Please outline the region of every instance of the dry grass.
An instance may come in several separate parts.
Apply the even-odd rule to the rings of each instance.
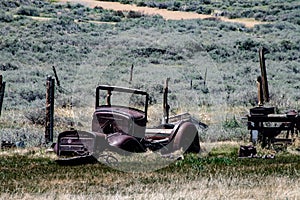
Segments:
[[[191,181],[186,181],[180,180],[170,183],[157,183],[145,186],[138,183],[132,184],[125,188],[116,189],[117,191],[110,195],[108,191],[104,193],[96,191],[97,186],[94,186],[95,191],[91,191],[90,194],[72,194],[72,191],[68,191],[60,192],[56,190],[40,194],[32,194],[26,193],[21,195],[19,194],[1,194],[0,199],[79,199],[156,199],[299,199],[300,197],[300,190],[299,192],[300,184],[299,179],[295,180],[285,177],[277,177],[269,176],[267,177],[228,178],[221,177],[215,178],[199,178],[199,180]]]
[[[236,142],[222,142],[218,143],[202,143],[203,151],[200,156],[186,156],[184,160],[178,161],[163,169],[150,172],[135,172],[127,173],[114,170],[102,164],[75,166],[60,166],[53,162],[55,155],[46,153],[45,149],[31,149],[19,151],[12,151],[6,154],[2,153],[0,165],[0,179],[6,181],[1,184],[0,199],[300,199],[300,178],[299,157],[283,152],[274,159],[236,159],[237,149],[240,143]]]

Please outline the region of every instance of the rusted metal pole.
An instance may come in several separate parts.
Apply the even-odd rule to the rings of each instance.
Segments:
[[[3,82],[3,77],[4,76],[0,75],[0,117],[1,115],[1,114],[3,102],[5,89],[5,82]]]
[[[168,103],[168,83],[170,79],[171,78],[167,78],[165,84],[165,86],[163,96],[163,121],[164,123],[168,123],[169,119],[169,111],[170,107]]]
[[[50,76],[48,76],[46,82],[46,111],[45,130],[45,143],[48,144],[49,142],[53,142],[53,135],[54,117],[54,97],[55,83],[55,79]]]
[[[259,54],[260,64],[261,72],[262,84],[263,94],[265,102],[269,102],[269,96],[268,83],[266,70],[265,61],[264,52],[265,54],[265,48],[261,47],[259,50]]]
[[[129,82],[131,85],[131,83],[133,79],[133,71],[134,65],[132,64],[130,72],[130,77]]]

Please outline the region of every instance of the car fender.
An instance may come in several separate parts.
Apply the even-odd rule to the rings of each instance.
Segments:
[[[173,151],[176,151],[181,149],[186,153],[199,153],[200,151],[200,143],[199,138],[198,131],[195,125],[191,122],[183,122],[182,124],[181,122],[175,131],[172,136],[172,145]]]
[[[143,146],[138,140],[138,139],[130,135],[121,133],[116,133],[107,137],[108,142],[110,146],[119,148],[120,150],[124,150],[123,154],[124,153],[129,152],[134,152],[138,153],[141,152],[145,152],[145,148]]]

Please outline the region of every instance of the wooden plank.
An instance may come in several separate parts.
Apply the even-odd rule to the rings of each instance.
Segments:
[[[173,130],[174,129],[146,129],[146,134],[171,134]]]
[[[258,116],[260,115],[252,116],[248,116],[248,121],[253,122],[287,122],[300,123],[300,117],[294,116],[296,117],[286,117],[288,116],[284,114],[282,115],[275,114],[271,114],[267,116]]]
[[[263,47],[259,49],[259,55],[260,63],[261,73],[262,83],[262,87],[263,91],[264,99],[265,102],[269,102],[269,93],[268,84],[266,68],[265,63],[265,59],[264,55],[265,51],[265,47],[264,49]]]

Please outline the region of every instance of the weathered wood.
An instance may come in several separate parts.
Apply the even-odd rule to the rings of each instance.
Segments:
[[[265,54],[265,48],[261,47],[259,50],[259,54],[260,64],[261,72],[262,84],[264,100],[265,102],[269,102],[269,96],[268,83],[266,70],[265,61],[264,52]]]
[[[169,119],[169,111],[170,107],[168,103],[168,83],[170,79],[171,78],[167,78],[165,84],[165,86],[163,96],[163,123],[168,123]]]
[[[204,78],[204,83],[203,81],[204,88],[206,88],[206,84],[207,74],[207,69],[206,67]]]
[[[57,85],[58,86],[60,87],[60,82],[58,78],[58,76],[56,70],[54,66],[52,66],[52,67],[55,77]]]
[[[48,75],[46,82],[46,110],[45,127],[45,142],[46,144],[49,143],[50,133],[50,102],[51,104],[50,95],[50,90],[51,80],[50,82],[51,77],[49,76]]]
[[[50,116],[50,139],[49,137],[51,143],[52,141],[53,143],[53,137],[54,121],[54,103],[55,87],[55,79],[53,78],[51,78],[51,100],[50,113],[51,111]]]
[[[266,115],[249,115],[248,118],[248,130],[254,131],[253,130],[258,132],[259,139],[262,143],[262,148],[266,147],[266,145],[274,142],[274,139],[278,139],[277,136],[278,136],[283,132],[281,131],[286,131],[286,137],[283,139],[288,139],[290,132],[293,136],[293,133],[296,133],[297,129],[297,128],[300,124],[300,119],[297,115],[293,116],[290,116],[286,114],[270,114]],[[270,126],[266,126],[266,124],[271,124]],[[280,123],[280,126],[278,126],[278,123]]]
[[[49,142],[53,142],[53,135],[54,117],[54,97],[55,83],[55,79],[50,76],[48,76],[46,82],[46,110],[45,129],[45,143],[48,144]]]
[[[264,102],[263,93],[262,85],[262,81],[261,76],[258,76],[257,79],[257,83],[258,97],[258,106],[263,106]]]
[[[0,117],[1,115],[3,102],[5,90],[5,84],[7,83],[3,82],[3,77],[4,76],[0,75]]]
[[[169,136],[173,131],[173,129],[162,129],[148,128],[150,129],[146,129],[146,134],[153,135],[159,134],[161,135],[165,135]]]
[[[131,85],[131,83],[133,79],[133,71],[134,65],[132,64],[130,72],[130,77],[129,82]]]

